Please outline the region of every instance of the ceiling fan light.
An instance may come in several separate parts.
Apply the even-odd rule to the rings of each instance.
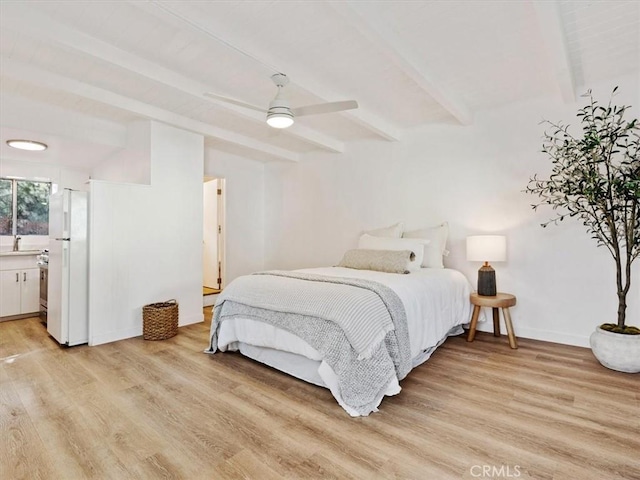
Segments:
[[[272,127],[281,129],[290,127],[294,122],[293,115],[289,113],[271,113],[267,115],[267,124]]]
[[[33,151],[41,151],[45,150],[49,147],[44,143],[30,140],[18,139],[7,140],[7,145],[13,148],[24,150]]]
[[[274,128],[282,129],[290,127],[294,122],[293,118],[289,116],[276,114],[277,115],[270,116],[267,120],[268,125]]]

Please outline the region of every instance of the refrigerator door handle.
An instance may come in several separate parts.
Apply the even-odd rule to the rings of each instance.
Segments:
[[[18,284],[19,280],[19,273],[16,273],[16,281]]]
[[[62,241],[69,241],[71,240],[70,237],[64,237],[62,238],[55,238],[55,240]]]
[[[26,282],[26,272],[23,272],[23,282]]]

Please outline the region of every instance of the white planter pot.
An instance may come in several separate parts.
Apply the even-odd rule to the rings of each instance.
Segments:
[[[597,327],[590,337],[590,344],[594,355],[602,365],[610,369],[627,373],[640,373],[640,335],[628,335],[610,332]]]

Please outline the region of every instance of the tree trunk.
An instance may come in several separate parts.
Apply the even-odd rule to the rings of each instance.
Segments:
[[[614,257],[616,265],[616,277],[617,293],[619,301],[617,324],[619,327],[623,328],[625,323],[626,309],[626,292],[623,283],[623,270],[621,253],[617,239],[615,228],[611,226],[610,227],[613,239]]]
[[[630,268],[631,264],[630,252],[626,251],[625,263],[625,280],[623,285],[623,269],[620,261],[616,261],[617,267],[617,286],[619,303],[618,308],[618,315],[617,324],[620,328],[624,328],[626,317],[626,309],[627,305],[626,300],[627,294],[630,288],[631,272]]]
[[[622,328],[625,326],[626,308],[626,292],[620,290],[618,293],[619,300],[618,313],[618,318],[617,325]]]

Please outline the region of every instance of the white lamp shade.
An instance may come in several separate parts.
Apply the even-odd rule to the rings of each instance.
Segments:
[[[498,235],[478,235],[467,237],[466,249],[468,261],[492,262],[506,261],[506,236]]]

